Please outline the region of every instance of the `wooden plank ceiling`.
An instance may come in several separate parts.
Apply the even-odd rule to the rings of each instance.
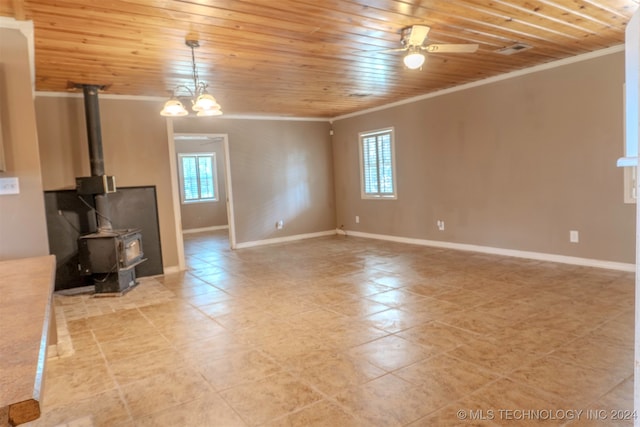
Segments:
[[[626,24],[638,6],[638,0],[536,0],[518,1],[496,0],[178,0],[1,0],[0,15],[34,21],[35,32],[36,90],[66,92],[69,81],[110,85],[106,93],[128,95],[167,97],[176,85],[192,85],[191,50],[184,44],[187,38],[199,39],[200,45],[195,51],[198,74],[221,105],[225,114],[248,114],[330,118],[544,63],[622,44]],[[403,52],[381,52],[400,47],[401,29],[414,24],[428,25],[431,29],[427,43],[478,43],[477,53],[451,54],[427,54],[427,61],[421,70],[407,70],[402,63]],[[533,48],[509,56],[499,55],[496,50],[523,42]]]

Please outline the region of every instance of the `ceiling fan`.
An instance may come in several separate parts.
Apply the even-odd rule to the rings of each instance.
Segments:
[[[422,52],[433,53],[472,53],[476,52],[479,46],[478,44],[432,44],[424,45],[431,27],[424,25],[414,25],[409,27],[404,28],[401,33],[401,40],[402,48],[388,50],[384,52],[406,51],[407,53],[403,60],[404,64],[410,69],[418,69],[424,64],[425,56]]]

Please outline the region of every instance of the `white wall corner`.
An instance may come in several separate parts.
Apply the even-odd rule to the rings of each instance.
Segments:
[[[20,31],[24,35],[27,40],[31,82],[32,90],[32,97],[35,98],[35,57],[34,34],[34,28],[33,21],[20,21],[13,18],[0,16],[0,28],[15,29]]]

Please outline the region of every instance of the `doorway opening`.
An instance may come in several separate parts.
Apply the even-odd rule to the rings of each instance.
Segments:
[[[185,267],[183,234],[187,234],[216,231],[217,235],[228,229],[228,243],[231,250],[236,248],[235,229],[228,138],[228,134],[192,133],[175,133],[172,138],[173,146],[171,153],[176,166],[171,168],[172,181],[178,190],[174,192],[174,210],[177,216],[176,225],[178,233],[179,257],[179,263],[181,270]],[[206,192],[208,196],[194,202],[185,196],[185,186],[189,188],[188,177],[195,181],[194,185],[212,185],[210,193]],[[194,172],[188,169],[193,166],[203,168]],[[210,182],[205,182],[202,176],[208,176]],[[200,193],[201,189],[195,191]]]

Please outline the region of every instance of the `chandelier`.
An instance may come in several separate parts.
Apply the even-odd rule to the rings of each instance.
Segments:
[[[190,99],[192,111],[196,112],[198,116],[217,116],[222,114],[221,108],[213,96],[207,92],[208,85],[199,79],[195,59],[195,48],[199,46],[199,40],[186,40],[185,44],[191,48],[193,75],[193,89],[186,85],[178,85],[174,90],[170,99],[166,101],[160,114],[163,116],[174,117],[185,116],[190,114],[176,94],[177,92],[184,91],[188,92],[188,96]],[[180,96],[184,98],[187,96]]]

